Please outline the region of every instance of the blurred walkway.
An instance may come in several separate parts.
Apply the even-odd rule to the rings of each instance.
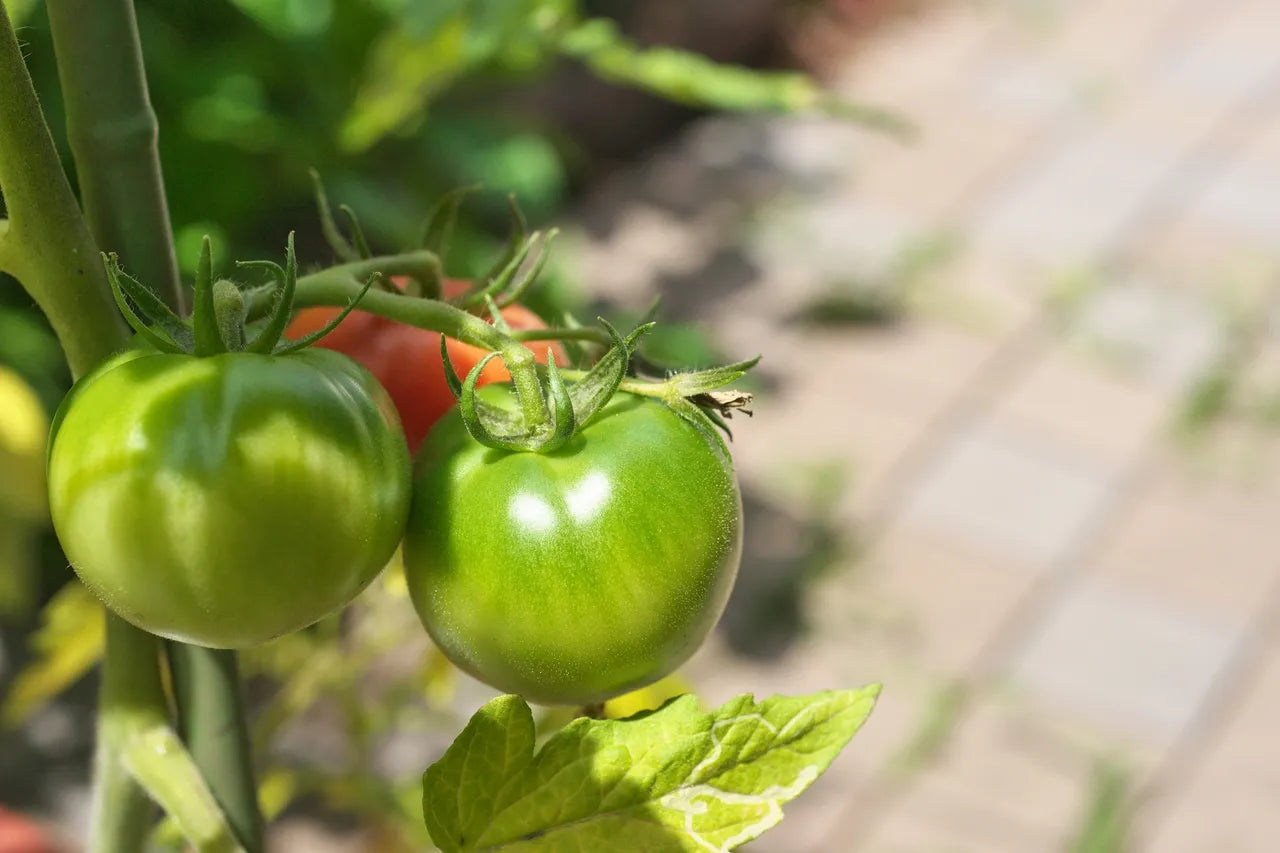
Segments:
[[[640,172],[622,177],[587,208],[583,276],[611,299],[636,307],[660,289],[669,315],[713,327],[727,356],[767,355],[755,419],[739,423],[735,445],[752,519],[743,587],[723,630],[687,671],[711,703],[742,691],[796,693],[882,680],[885,697],[868,726],[828,774],[754,850],[784,853],[867,851],[1066,851],[1085,832],[1104,838],[1132,810],[1131,852],[1272,851],[1280,837],[1280,739],[1273,734],[1280,693],[1280,310],[1280,4],[1273,0],[1008,0],[988,4],[945,3],[890,28],[852,58],[838,85],[853,95],[897,106],[923,127],[924,140],[906,147],[828,122],[707,121]],[[824,497],[822,472],[846,477],[847,489]]]

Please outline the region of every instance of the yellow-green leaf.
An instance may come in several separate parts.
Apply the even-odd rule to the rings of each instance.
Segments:
[[[105,620],[103,607],[92,594],[77,581],[72,581],[59,590],[43,609],[40,626],[30,640],[34,658],[16,677],[0,709],[0,721],[7,726],[17,725],[24,721],[34,710],[83,676],[102,656],[105,634]]]

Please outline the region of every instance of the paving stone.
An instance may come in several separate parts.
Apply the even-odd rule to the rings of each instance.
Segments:
[[[997,560],[904,525],[896,525],[876,540],[874,549],[851,573],[815,582],[812,598],[813,629],[832,636],[856,636],[860,652],[882,646],[888,659],[908,661],[916,668],[942,679],[962,676],[975,666],[981,653],[1034,582],[1034,573],[1021,566],[1000,564]]]
[[[1051,266],[1089,264],[1100,258],[1124,236],[1147,198],[1175,166],[1180,150],[1173,145],[1155,146],[1109,127],[1078,134],[1032,165],[978,213],[975,232],[984,243]]]
[[[1031,426],[1071,446],[1078,447],[1119,465],[1131,458],[1148,442],[1152,440],[1171,407],[1169,396],[1137,381],[1125,372],[1100,360],[1063,347],[1053,347],[1017,379],[1012,386],[994,401],[994,411],[999,417]]]
[[[1198,614],[1167,605],[1141,592],[1109,580],[1085,577],[1054,602],[1011,664],[1012,679],[1036,696],[1121,731],[1145,733],[1152,737],[1175,738],[1189,727],[1210,697],[1220,673],[1240,647],[1244,625],[1213,622]]]
[[[754,261],[768,269],[801,267],[813,279],[825,282],[855,282],[881,279],[891,275],[903,253],[922,237],[928,223],[887,205],[873,203],[843,189],[772,212],[747,249]]]
[[[1099,761],[1105,760],[1120,764],[1136,773],[1149,772],[1156,754],[1149,745],[1107,737],[1063,716],[1060,709],[1023,697],[983,697],[974,700],[968,713],[957,724],[934,763],[922,770],[916,786],[921,793],[956,802],[980,812],[990,812],[1015,825],[1035,828],[1046,838],[1065,840],[1073,834],[1086,807]]]
[[[938,90],[953,85],[955,72],[979,55],[998,26],[998,18],[975,4],[938,4],[928,15],[901,21],[886,28],[869,40],[833,83],[835,89],[851,97],[866,99],[889,105],[911,115],[919,98],[929,99]],[[930,61],[922,62],[919,58],[928,56]]]
[[[1280,701],[1280,650],[1273,644],[1265,661],[1217,733],[1207,733],[1206,755],[1192,770],[1168,777],[1166,794],[1146,809],[1135,848],[1138,853],[1250,853],[1273,849],[1280,834],[1280,810],[1275,809],[1280,790],[1280,739],[1275,738],[1275,710]]]
[[[1001,423],[984,422],[956,432],[913,488],[902,511],[902,518],[923,530],[931,531],[995,556],[1003,556],[1037,571],[1048,569],[1080,538],[1110,497],[1113,474],[1095,458],[1054,444],[1036,433]]]
[[[975,94],[960,90],[940,93],[922,114],[928,116],[928,125],[912,143],[906,145],[891,139],[869,140],[854,172],[856,197],[867,203],[890,207],[925,223],[962,215],[968,197],[985,189],[986,183],[999,177],[1017,158],[1047,119],[1006,113],[975,103]]]
[[[1206,300],[1203,294],[1176,290],[1141,278],[1132,278],[1100,288],[1082,307],[1071,334],[1078,341],[1101,348],[1103,352],[1120,358],[1129,366],[1161,388],[1171,391],[1182,390],[1202,373],[1220,351],[1224,335],[1221,321],[1213,303]]]
[[[1279,65],[1272,38],[1280,29],[1280,13],[1275,4],[1264,0],[1251,0],[1217,11],[1217,20],[1203,30],[1198,39],[1187,45],[1187,49],[1173,56],[1157,73],[1160,78],[1191,93],[1205,95],[1217,100],[1239,100],[1255,92],[1267,81]]]
[[[1057,839],[1035,828],[1008,822],[995,813],[974,808],[970,804],[917,789],[891,808],[888,814],[864,835],[844,833],[828,841],[823,853],[844,853],[851,850],[860,853],[1047,853],[1060,851]]]
[[[1246,625],[1266,602],[1268,593],[1280,576],[1280,532],[1273,522],[1264,518],[1247,495],[1212,498],[1193,486],[1156,481],[1143,490],[1118,518],[1092,568],[1096,576],[1141,592],[1147,597],[1222,625]]]

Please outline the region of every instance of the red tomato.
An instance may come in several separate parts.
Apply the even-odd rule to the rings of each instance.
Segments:
[[[358,310],[352,312],[339,326],[316,345],[345,353],[370,370],[387,390],[398,410],[410,451],[414,453],[434,423],[456,403],[445,380],[438,333],[420,329]],[[321,328],[340,311],[332,307],[313,307],[300,310],[285,334],[294,340]],[[446,339],[449,356],[459,376],[464,378],[488,351],[452,339]],[[514,330],[546,328],[540,318],[524,306],[512,305],[502,309],[502,317]],[[559,342],[538,341],[526,344],[541,363],[545,363],[548,346],[553,350],[558,364],[565,365],[568,357]],[[510,380],[509,374],[499,359],[494,359],[483,369],[478,385]],[[446,297],[458,296],[468,288],[468,282],[445,278],[443,290]],[[400,287],[404,279],[392,279]]]
[[[60,849],[36,823],[20,815],[6,810],[0,806],[0,853],[57,853]]]

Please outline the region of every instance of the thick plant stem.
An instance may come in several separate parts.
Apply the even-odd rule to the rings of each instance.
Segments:
[[[0,3],[0,183],[8,213],[8,226],[0,231],[0,259],[4,270],[18,278],[48,317],[76,376],[85,372],[124,341],[124,328],[113,305],[98,251],[77,206],[40,108],[7,13]]]
[[[234,650],[215,649],[170,642],[169,652],[180,721],[179,731],[240,842],[248,853],[262,853],[262,820],[259,811],[238,669],[237,654]]]
[[[159,671],[159,640],[108,612],[106,646],[100,694],[100,715],[94,761],[94,784],[88,853],[135,853],[143,849],[152,824],[154,806],[134,780],[121,759],[121,750],[126,741],[137,733],[167,722],[167,708]]]
[[[67,124],[90,229],[97,244],[118,253],[132,272],[177,310],[182,302],[157,148],[157,122],[149,100],[132,0],[48,0],[47,4],[67,113]],[[182,730],[204,773],[206,759],[219,781],[215,791],[235,804],[249,803],[241,839],[248,849],[260,849],[255,785],[247,761],[238,773],[227,774],[222,767],[248,754],[243,722],[231,727],[207,728],[220,717],[205,713]],[[223,706],[222,719],[242,714],[238,688],[228,689],[224,680],[201,668],[184,678],[189,706],[205,709]],[[143,849],[143,836],[131,835],[137,825],[114,823],[106,814],[91,828],[93,848],[106,851]],[[120,750],[122,745],[105,726],[100,736],[99,787],[125,789]],[[122,639],[113,645],[109,634],[106,667],[141,666],[140,661],[130,659]],[[104,691],[101,712],[104,722],[114,714],[113,695]],[[126,638],[131,631],[153,643],[155,639],[122,624],[116,634]],[[226,750],[228,734],[243,741],[241,749]],[[223,807],[230,815],[245,817],[246,809]],[[179,647],[173,658],[183,662],[187,656]],[[102,264],[94,257],[94,267],[101,276]],[[101,290],[111,305],[104,280]]]
[[[46,0],[64,101],[68,136],[76,163],[82,203],[92,231],[100,248],[119,254],[132,274],[181,312],[182,298],[157,146],[158,124],[149,97],[132,0]]]

